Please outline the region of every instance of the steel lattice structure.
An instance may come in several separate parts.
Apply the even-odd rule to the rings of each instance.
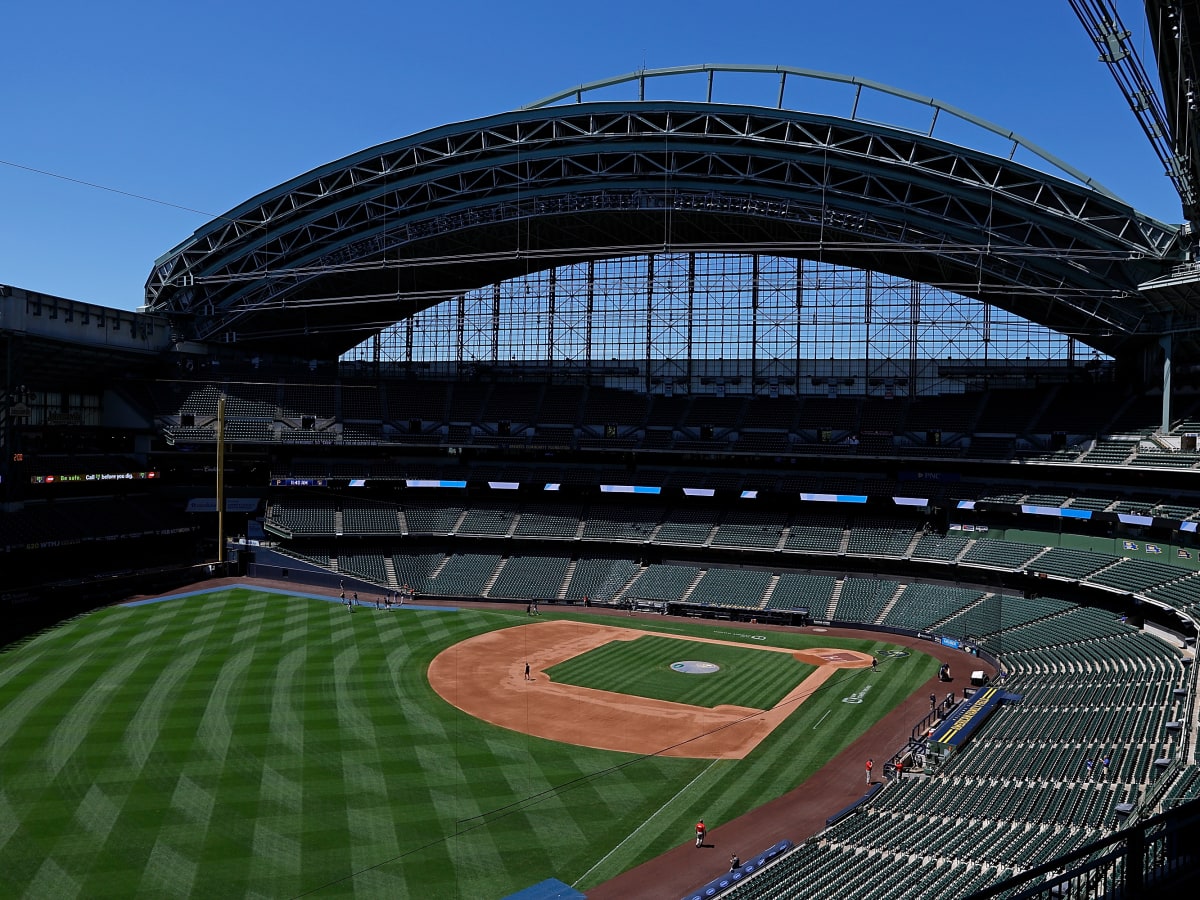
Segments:
[[[1057,333],[1000,310],[926,285],[873,272],[785,257],[751,254],[659,253],[559,266],[459,295],[413,316],[350,351],[347,359],[409,369],[428,368],[458,372],[519,364],[526,375],[536,367],[560,375],[604,372],[605,384],[648,390],[660,385],[688,392],[825,392],[829,378],[868,394],[923,393],[957,390],[958,379],[943,377],[944,368],[959,372],[965,364],[983,378],[1012,366],[1101,362],[1074,337]]]
[[[1168,152],[1164,154],[1169,176],[1179,185],[1185,216],[1193,223],[1200,214],[1196,192],[1200,184],[1200,122],[1197,92],[1200,88],[1200,72],[1197,68],[1197,60],[1200,56],[1200,4],[1193,0],[1144,0],[1160,85],[1162,113],[1166,120],[1165,134],[1147,130],[1152,142],[1161,144]],[[1128,54],[1122,40],[1114,46],[1110,42],[1102,51],[1101,61],[1119,66]],[[1146,98],[1135,93],[1130,106],[1141,121],[1145,115],[1144,108],[1155,108],[1158,104],[1154,98]],[[1093,10],[1099,9],[1101,20],[1109,10],[1104,3],[1091,0]]]
[[[642,254],[736,253],[795,258],[865,270],[946,288],[1072,336],[1113,356],[1141,352],[1167,331],[1175,333],[1177,359],[1200,357],[1200,314],[1188,292],[1140,292],[1139,285],[1169,273],[1184,259],[1179,230],[1142,214],[1096,186],[902,128],[841,117],[750,105],[658,100],[583,102],[531,108],[431,130],[354,154],[270,190],[214,221],[158,261],[146,285],[147,306],[173,317],[182,336],[263,346],[282,343],[302,355],[334,356],[428,308],[476,289],[565,265]]]

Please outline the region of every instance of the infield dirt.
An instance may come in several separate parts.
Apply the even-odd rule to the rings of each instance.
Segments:
[[[564,620],[532,623],[482,634],[447,648],[435,657],[428,668],[429,683],[443,699],[471,715],[498,726],[552,740],[599,749],[690,758],[743,759],[839,668],[861,668],[871,665],[870,656],[850,650],[817,648],[799,651],[784,648],[755,647],[762,652],[785,652],[817,668],[769,711],[728,705],[707,708],[552,682],[544,670],[609,642],[634,640],[648,632],[635,629]],[[744,643],[678,635],[681,640],[746,648]],[[524,675],[526,661],[531,669],[530,681]]]

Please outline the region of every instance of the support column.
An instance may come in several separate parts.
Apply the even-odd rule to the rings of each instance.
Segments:
[[[686,335],[686,376],[690,393],[694,375],[694,330],[695,308],[696,278],[696,254],[694,250],[688,253],[687,312]]]
[[[493,284],[491,333],[490,362],[494,364],[498,363],[501,310],[501,287],[499,282]]]
[[[802,394],[800,380],[802,375],[803,347],[802,337],[804,325],[803,317],[804,301],[804,285],[803,281],[805,260],[801,257],[796,259],[795,284],[795,350],[794,369],[795,381],[794,392],[795,398],[798,402]]]
[[[991,303],[982,303],[982,318],[983,316],[982,331],[983,356],[985,367],[985,385],[987,382],[987,366],[990,361],[991,319]]]
[[[758,317],[760,301],[760,290],[761,262],[759,253],[754,253],[752,258],[751,311],[751,391],[757,376],[758,361],[757,357],[758,343]]]
[[[874,354],[875,344],[872,331],[873,323],[874,286],[872,270],[865,270],[863,298],[864,296],[864,313],[863,360],[865,365],[866,383],[863,388],[864,394],[871,394],[870,386],[871,376],[877,372],[872,365],[874,357],[878,354]]]
[[[920,339],[919,328],[921,309],[921,303],[920,290],[917,282],[911,280],[910,284],[909,337],[909,397],[916,396],[918,373],[918,354]]]
[[[590,384],[592,361],[593,363],[593,329],[595,286],[595,265],[594,260],[588,260],[587,267],[586,327],[586,343],[585,362],[589,373],[588,378]]]
[[[556,301],[557,267],[553,267],[549,270],[547,308],[547,317],[546,362],[548,367],[552,365],[554,360]]]
[[[459,295],[456,301],[456,346],[455,361],[460,375],[465,355],[465,332],[466,320],[465,295]]]
[[[652,386],[651,375],[651,368],[653,344],[653,334],[654,284],[655,254],[647,254],[646,281],[646,295],[647,301],[646,310],[644,352],[645,378],[644,390],[647,394],[651,393]]]
[[[226,397],[223,391],[219,396],[216,421],[216,494],[217,516],[217,562],[223,564],[225,560],[225,438]]]
[[[1171,380],[1172,356],[1172,341],[1171,334],[1160,337],[1160,343],[1163,353],[1162,398],[1162,413],[1160,433],[1165,435],[1170,432],[1171,422],[1171,400],[1172,384]]]

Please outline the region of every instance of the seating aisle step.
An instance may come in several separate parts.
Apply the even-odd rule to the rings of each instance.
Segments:
[[[686,602],[705,575],[707,571],[703,569],[699,571],[690,584],[682,593],[680,600]]]
[[[775,590],[779,582],[781,577],[779,573],[773,573],[770,577],[761,602],[757,608],[761,610],[766,609]]]
[[[836,579],[834,585],[824,618],[831,620],[835,617],[835,612],[843,590],[845,579]]]
[[[901,582],[894,591],[892,596],[884,606],[879,615],[875,621],[880,622],[884,620],[898,601],[907,585]]]
[[[495,569],[486,580],[480,593],[481,596],[488,597],[491,589],[495,584],[508,561],[509,557],[502,557]]]
[[[568,589],[578,564],[578,559],[572,558],[568,563],[565,572],[563,580],[557,592],[556,597],[560,601],[566,599]]]

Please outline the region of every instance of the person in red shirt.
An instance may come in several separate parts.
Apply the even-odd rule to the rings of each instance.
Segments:
[[[706,835],[706,827],[704,821],[701,819],[696,826],[696,847],[699,848],[703,846]]]
[[[869,785],[872,779],[873,759],[869,758],[866,762],[865,770],[866,774],[866,783]]]

